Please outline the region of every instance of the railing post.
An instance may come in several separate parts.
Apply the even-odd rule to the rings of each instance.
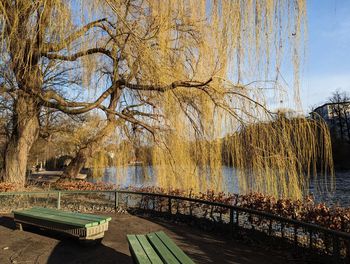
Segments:
[[[115,191],[115,205],[114,203],[115,210],[117,210],[119,203],[119,195],[118,191]]]
[[[294,226],[294,244],[296,248],[298,245],[298,238],[297,227],[295,223]]]
[[[230,229],[230,233],[231,237],[233,237],[234,221],[234,212],[232,206],[230,209],[230,225],[229,223]]]
[[[309,248],[312,249],[313,245],[313,233],[312,229],[310,229],[309,236]]]
[[[61,197],[61,193],[62,192],[58,191],[57,204],[57,209],[59,210],[60,209]]]
[[[236,220],[235,225],[238,231],[239,223],[239,213],[237,209],[236,211]]]
[[[268,235],[271,236],[272,234],[272,219],[269,220],[269,224]]]
[[[168,199],[168,210],[170,217],[172,213],[172,204],[170,196]]]
[[[340,244],[339,237],[335,235],[333,235],[333,253],[334,263],[338,263],[338,262],[340,258]]]

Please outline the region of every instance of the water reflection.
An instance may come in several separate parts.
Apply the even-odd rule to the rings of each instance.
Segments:
[[[335,187],[333,192],[326,191],[326,187],[331,185],[330,181],[324,179],[320,177],[318,179],[311,181],[310,186],[310,191],[314,196],[315,200],[319,202],[323,202],[330,206],[337,205],[346,207],[350,207],[350,171],[340,171],[335,173]],[[319,186],[323,187],[320,192],[316,190],[315,186]]]
[[[143,187],[154,186],[156,183],[156,176],[152,166],[146,166],[146,167],[135,165],[130,166],[105,168],[104,172],[101,174],[104,176],[97,178],[89,178],[89,181],[94,182],[104,182],[118,185],[123,188],[130,187],[128,186]],[[324,177],[319,177],[315,180],[311,180],[310,185],[310,192],[318,202],[323,202],[329,205],[333,205],[350,206],[350,171],[345,171],[341,172],[337,172],[336,175],[335,188],[334,192],[329,192],[326,187],[331,185],[329,181],[325,180]],[[223,182],[223,189],[232,193],[239,193],[238,181],[236,169],[231,167],[223,166],[222,168],[224,177]],[[317,185],[320,188],[316,188]]]
[[[141,187],[154,186],[156,183],[156,177],[154,176],[153,169],[150,165],[145,167],[136,165],[129,165],[131,166],[117,167],[111,167],[105,168],[103,174],[102,172],[103,177],[92,178],[87,179],[92,182],[103,182],[108,183],[115,184],[121,187],[121,188],[125,188],[130,186]]]

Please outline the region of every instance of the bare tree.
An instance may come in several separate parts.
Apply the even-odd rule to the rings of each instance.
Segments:
[[[339,136],[342,141],[346,141],[350,143],[350,99],[349,95],[345,92],[340,92],[342,91],[336,90],[329,99],[330,104],[329,105],[331,118],[330,123],[331,121],[331,129],[333,132],[333,136],[337,137]]]

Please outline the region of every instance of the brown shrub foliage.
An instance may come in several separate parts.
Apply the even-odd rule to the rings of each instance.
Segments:
[[[64,181],[59,181],[55,183],[54,187],[59,190],[75,190],[94,191],[111,190],[116,189],[116,186],[114,185],[101,182],[97,183],[93,183],[85,181],[76,181],[62,180]]]
[[[166,191],[165,189],[157,187],[146,187],[140,188],[130,187],[129,190],[149,193],[166,194],[185,197],[189,197],[203,200],[248,208],[266,212],[277,215],[310,223],[312,223],[332,229],[346,232],[350,232],[350,208],[336,207],[338,206],[329,207],[322,203],[316,204],[312,197],[307,197],[303,200],[281,199],[277,199],[271,196],[258,193],[252,193],[243,195],[222,193],[224,192],[215,193],[212,189],[205,192],[201,192],[196,194],[191,191],[187,192],[177,189]],[[116,185],[104,183],[92,183],[84,181],[58,181],[54,187],[59,190],[113,190],[118,189]],[[203,210],[219,213],[227,213],[227,210],[219,207],[213,207],[206,205],[201,205]],[[8,183],[0,183],[0,192],[16,191],[16,186]],[[190,208],[187,202],[177,201],[176,208]],[[158,206],[167,206],[167,201],[163,199],[158,199]]]
[[[0,182],[0,192],[9,192],[17,190],[17,186],[16,185],[12,183]]]

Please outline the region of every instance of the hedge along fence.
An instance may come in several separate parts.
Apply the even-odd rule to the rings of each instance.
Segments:
[[[242,230],[256,232],[282,240],[298,248],[306,248],[319,253],[332,257],[336,263],[348,260],[350,256],[349,248],[350,242],[350,233],[333,230],[320,226],[293,219],[283,217],[273,214],[243,207],[198,199],[173,195],[121,190],[107,190],[105,191],[50,191],[28,192],[0,192],[0,212],[7,213],[15,209],[27,208],[33,206],[40,206],[77,211],[95,211],[114,212],[121,208],[145,211],[165,215],[179,219],[204,220],[207,225],[209,223],[214,226],[224,226],[228,228],[232,237]]]

